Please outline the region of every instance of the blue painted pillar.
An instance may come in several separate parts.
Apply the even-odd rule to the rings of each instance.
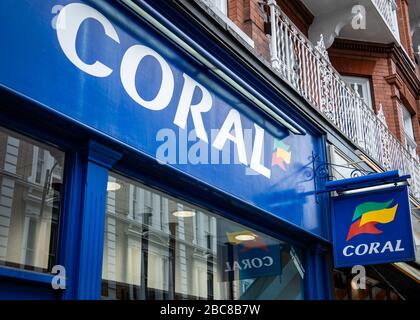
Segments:
[[[320,244],[315,244],[306,250],[306,263],[308,271],[306,281],[306,298],[313,300],[321,300],[330,298],[330,285],[329,276],[330,272],[329,265],[327,262],[328,256],[328,249]]]
[[[76,299],[78,280],[78,265],[80,249],[80,221],[82,216],[81,209],[81,204],[83,197],[81,193],[82,187],[84,183],[84,178],[83,173],[84,165],[83,156],[77,151],[70,153],[66,153],[65,168],[65,175],[63,195],[63,201],[62,214],[60,218],[60,224],[58,258],[59,264],[65,267],[66,275],[66,289],[62,292],[61,299]]]
[[[307,248],[305,251],[305,264],[306,268],[305,279],[305,299],[310,300],[315,299],[316,293],[315,294],[316,288],[314,280],[315,275],[314,268],[314,259],[311,248]]]
[[[85,167],[84,182],[81,201],[80,232],[80,250],[76,280],[77,281],[74,299],[100,299],[102,267],[106,202],[106,198],[108,175],[109,169],[123,156],[111,149],[90,140]]]
[[[313,248],[314,258],[314,269],[315,273],[316,291],[316,295],[315,299],[320,300],[321,300],[325,299],[326,293],[326,289],[324,285],[325,283],[325,278],[327,270],[324,269],[325,264],[324,262],[326,249],[319,245],[318,245]]]

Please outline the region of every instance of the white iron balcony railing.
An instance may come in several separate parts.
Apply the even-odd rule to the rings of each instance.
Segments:
[[[411,186],[410,191],[415,198],[420,199],[420,164],[418,156],[410,153],[394,136],[388,129],[385,120],[381,107],[378,116],[373,112],[359,95],[342,80],[340,75],[331,64],[324,46],[322,36],[316,47],[307,39],[279,8],[274,0],[269,0],[272,33],[270,43],[271,59],[272,65],[278,72],[281,78],[285,80],[316,109],[338,128],[341,132],[361,150],[385,170],[399,170],[405,174],[411,174]]]
[[[399,32],[396,12],[397,6],[395,0],[371,0],[391,30],[394,34],[397,39],[399,39]]]

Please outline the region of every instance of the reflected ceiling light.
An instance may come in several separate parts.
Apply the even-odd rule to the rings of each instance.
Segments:
[[[108,182],[107,185],[107,191],[115,191],[120,189],[121,188],[121,184],[120,184],[116,182]]]
[[[254,234],[238,234],[240,235],[236,235],[234,238],[239,241],[251,241],[256,239],[256,235]]]
[[[176,211],[172,213],[173,215],[177,217],[181,217],[186,218],[195,216],[196,213],[194,211],[184,210],[178,210],[180,211]]]

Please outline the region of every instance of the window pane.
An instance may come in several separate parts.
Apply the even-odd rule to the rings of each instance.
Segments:
[[[356,92],[359,94],[359,95],[370,108],[372,108],[372,97],[370,89],[370,80],[367,78],[360,77],[346,76],[342,76],[343,80]]]
[[[303,285],[304,269],[299,248],[293,247],[289,244],[174,198],[133,181],[113,173],[109,176],[103,266],[102,298],[108,299],[303,299]]]
[[[227,15],[227,0],[210,0],[210,3],[213,5],[224,14]]]
[[[351,164],[350,160],[349,160],[345,158],[334,148],[334,153],[332,156],[334,165],[332,167],[333,173],[336,178],[339,179],[351,178],[353,172],[358,169],[357,168]]]
[[[409,111],[404,106],[400,106],[402,107],[403,118],[403,122],[405,134],[409,136],[412,139],[414,139],[414,135],[412,123],[412,117]]]
[[[63,179],[64,153],[56,149],[0,127],[0,264],[27,269],[34,269],[38,271],[47,271],[55,264],[56,254],[56,244],[60,206],[60,196]]]

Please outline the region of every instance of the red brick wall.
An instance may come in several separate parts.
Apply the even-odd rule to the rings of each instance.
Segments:
[[[405,144],[405,138],[403,125],[401,103],[410,111],[413,116],[412,120],[415,140],[420,142],[420,129],[419,121],[420,105],[418,98],[410,89],[410,85],[407,80],[397,66],[390,53],[370,53],[366,51],[359,51],[340,49],[332,47],[329,51],[330,61],[340,74],[347,75],[366,77],[371,79],[372,98],[375,110],[377,113],[380,104],[382,104],[388,127],[401,142]],[[416,151],[420,154],[420,143]]]
[[[254,41],[256,51],[269,61],[270,61],[269,42],[264,29],[264,11],[259,5],[259,0],[228,0],[228,15],[231,20]]]
[[[255,42],[255,50],[270,62],[269,43],[264,24],[264,15],[269,14],[266,6],[267,13],[263,10],[259,4],[260,0],[228,0],[228,17]],[[300,0],[276,0],[281,9],[304,34],[307,35],[309,27],[313,20],[313,17],[309,11],[303,5]]]
[[[400,141],[404,141],[402,122],[402,116],[401,109],[399,104],[401,99],[399,91],[396,85],[391,83],[387,79],[395,70],[395,66],[391,59],[385,55],[375,55],[363,52],[358,55],[354,52],[335,49],[330,49],[330,60],[339,73],[346,75],[358,76],[370,78],[371,82],[372,96],[374,110],[377,112],[381,103],[385,115],[388,127]]]
[[[228,3],[228,15],[231,20],[242,29],[243,29],[244,14],[243,12],[244,8],[243,5],[243,1],[237,0],[229,0]]]

